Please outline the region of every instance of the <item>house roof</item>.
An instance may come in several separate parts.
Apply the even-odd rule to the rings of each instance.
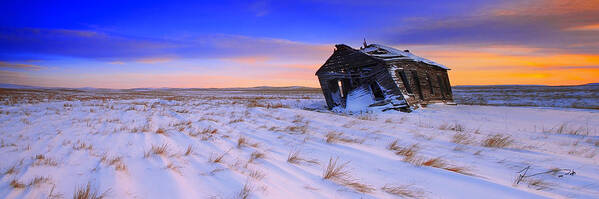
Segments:
[[[378,44],[371,44],[360,50],[362,52],[370,56],[381,59],[385,61],[404,60],[410,60],[418,62],[421,62],[439,67],[446,70],[450,70],[450,68],[432,61],[415,55],[411,53],[406,51],[402,51],[394,48]]]

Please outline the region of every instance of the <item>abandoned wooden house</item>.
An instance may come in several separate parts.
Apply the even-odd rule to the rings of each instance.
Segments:
[[[367,45],[365,41],[363,46],[359,50],[343,44],[336,45],[333,53],[327,61],[316,72],[329,109],[333,109],[337,107],[352,110],[358,110],[366,106],[382,106],[383,110],[391,110],[410,111],[412,107],[416,107],[420,104],[443,102],[452,102],[453,98],[447,71],[451,69],[434,62],[414,55],[407,50],[402,51],[386,46],[375,44]]]

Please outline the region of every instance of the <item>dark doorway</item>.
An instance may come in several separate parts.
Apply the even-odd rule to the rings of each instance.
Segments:
[[[376,101],[382,100],[384,99],[384,95],[380,87],[376,81],[372,81],[370,84],[371,89],[373,93],[374,97]]]

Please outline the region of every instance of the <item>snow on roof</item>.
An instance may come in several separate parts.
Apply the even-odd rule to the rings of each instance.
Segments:
[[[362,52],[372,56],[380,58],[386,61],[399,60],[403,59],[406,60],[411,60],[425,63],[436,66],[450,71],[450,68],[432,61],[415,55],[409,52],[402,51],[394,48],[378,44],[370,44],[366,48],[359,50]]]

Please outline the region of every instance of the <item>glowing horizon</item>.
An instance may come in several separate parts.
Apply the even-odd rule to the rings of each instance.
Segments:
[[[364,37],[370,43],[378,43],[409,50],[417,55],[448,66],[451,85],[491,85],[502,84],[576,85],[599,82],[599,4],[591,0],[576,1],[538,0],[514,1],[474,1],[463,0],[445,5],[444,1],[416,2],[382,1],[377,4],[367,4],[360,1],[301,2],[268,1],[260,0],[249,2],[197,2],[193,4],[165,4],[141,2],[119,3],[119,7],[114,8],[114,2],[104,2],[93,6],[82,3],[42,3],[32,4],[12,2],[0,8],[6,16],[0,19],[0,83],[56,87],[138,88],[146,87],[209,88],[272,86],[319,86],[314,73],[333,52],[334,44],[344,43],[358,49]]]

